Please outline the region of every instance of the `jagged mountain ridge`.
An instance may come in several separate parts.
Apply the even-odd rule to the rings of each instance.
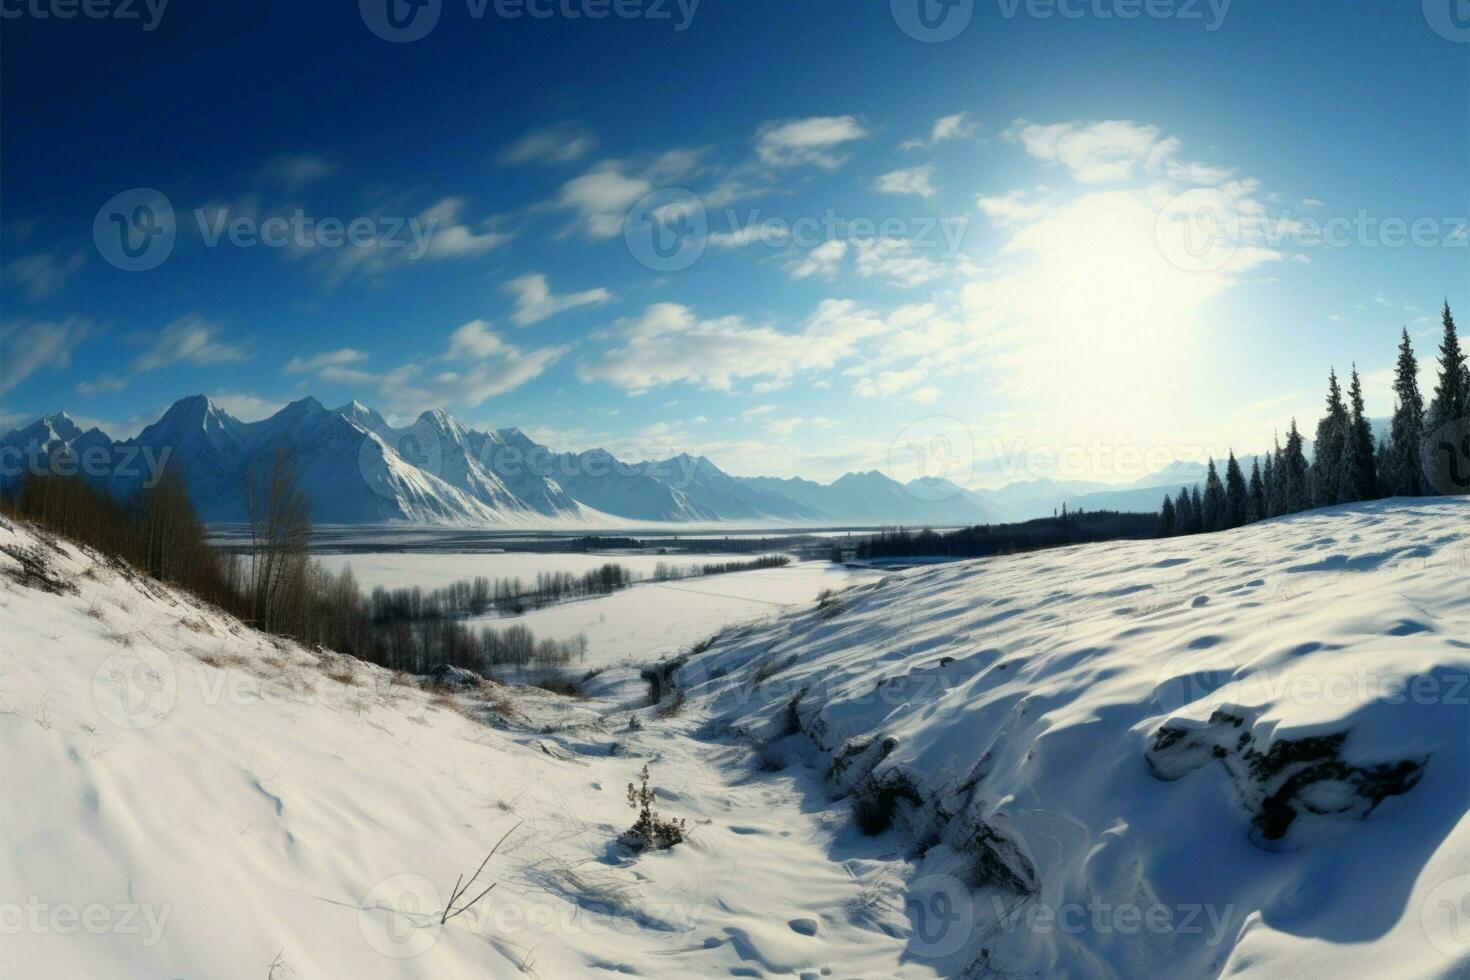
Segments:
[[[316,522],[338,524],[409,522],[528,528],[560,524],[611,527],[623,522],[874,525],[929,525],[985,523],[1041,517],[1060,505],[1145,511],[1155,509],[1166,485],[1193,482],[1192,464],[1178,464],[1165,473],[1125,487],[1037,479],[990,491],[969,491],[943,479],[922,479],[903,484],[877,471],[850,473],[828,484],[797,478],[735,477],[704,456],[681,454],[662,460],[628,462],[600,448],[577,453],[553,451],[514,427],[480,432],[441,410],[426,411],[410,425],[397,427],[357,400],[331,410],[310,396],[291,403],[267,419],[244,423],[201,394],[177,400],[160,418],[130,439],[114,441],[99,429],[85,431],[64,413],[48,416],[0,437],[0,445],[38,452],[43,460],[56,451],[75,455],[92,446],[107,450],[117,459],[127,452],[166,463],[183,477],[202,518],[210,522],[243,521],[246,470],[266,471],[277,450],[292,454]],[[93,475],[95,481],[121,496],[135,491],[151,476],[148,467],[134,466],[131,472]]]

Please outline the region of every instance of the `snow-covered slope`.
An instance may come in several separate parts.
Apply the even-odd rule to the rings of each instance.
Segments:
[[[750,780],[754,760],[739,746],[686,739],[646,710],[632,727],[629,709],[647,701],[637,670],[612,671],[597,680],[604,697],[580,701],[499,684],[451,695],[355,661],[273,640],[176,592],[0,521],[0,970],[6,977],[391,978],[799,975],[934,977],[932,967],[905,959],[901,864],[852,831],[844,804],[813,801],[815,787],[787,775]],[[645,764],[651,766],[660,812],[688,820],[691,839],[670,851],[633,855],[616,843],[633,818],[624,794]],[[468,886],[448,920],[441,922],[460,876]]]
[[[874,832],[890,828],[913,861],[911,951],[970,976],[1162,977],[1470,977],[1470,499],[1379,502],[1305,514],[1219,535],[1066,549],[905,572],[861,588],[803,617],[728,635],[673,673],[692,726],[738,732],[766,746],[774,765],[815,765]]]
[[[639,710],[637,672],[608,670],[579,702],[495,686],[460,697],[440,696],[368,666],[274,641],[175,592],[0,520],[0,880],[6,972],[21,976],[543,976],[1464,977],[1470,969],[1470,500],[1397,501],[1305,514],[1220,535],[1067,549],[900,573],[781,619],[737,629],[675,668],[662,705]],[[651,764],[661,811],[690,821],[690,843],[634,859],[613,843],[629,819],[623,787]],[[510,831],[477,886],[498,886],[464,916],[439,923],[451,889]]]

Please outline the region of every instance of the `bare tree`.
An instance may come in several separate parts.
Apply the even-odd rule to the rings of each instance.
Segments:
[[[300,598],[305,590],[300,588],[306,575],[307,549],[311,531],[308,500],[297,484],[294,466],[285,451],[278,449],[272,457],[268,477],[263,483],[254,463],[247,467],[245,475],[245,501],[251,541],[250,595],[253,618],[259,627],[269,632],[279,631],[286,623],[281,622],[286,611],[288,597]]]

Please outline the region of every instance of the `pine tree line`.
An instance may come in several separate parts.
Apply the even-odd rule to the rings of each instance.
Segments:
[[[1446,481],[1435,477],[1449,466],[1451,487],[1464,492],[1470,489],[1460,475],[1470,464],[1470,373],[1448,301],[1442,311],[1444,335],[1439,351],[1439,379],[1428,407],[1418,384],[1419,364],[1406,328],[1403,332],[1393,382],[1395,409],[1387,437],[1377,445],[1365,412],[1361,379],[1354,364],[1345,395],[1335,369],[1330,372],[1325,416],[1317,423],[1313,459],[1309,465],[1295,418],[1291,423],[1284,448],[1278,439],[1273,451],[1254,460],[1248,480],[1231,451],[1222,481],[1213,457],[1209,461],[1203,487],[1181,488],[1176,497],[1165,496],[1160,513],[1160,536],[1166,537],[1226,530],[1265,519],[1315,508],[1395,496],[1432,496],[1445,490]]]

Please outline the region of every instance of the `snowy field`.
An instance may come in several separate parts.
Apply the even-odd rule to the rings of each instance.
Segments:
[[[931,977],[1467,977],[1470,964],[1470,501],[1385,502],[1293,516],[1218,535],[1076,548],[891,573],[858,585],[835,603],[772,607],[768,621],[735,627],[673,672],[674,689],[656,706],[495,686],[452,697],[396,682],[378,669],[276,642],[182,596],[0,523],[0,827],[0,914],[6,975],[45,977]],[[649,764],[662,814],[689,820],[692,840],[666,852],[633,856],[615,842],[631,819],[623,788]],[[652,639],[697,596],[638,588]],[[497,886],[460,915],[445,905],[507,831],[470,894]]]
[[[632,662],[645,663],[674,657],[729,626],[768,620],[792,608],[811,604],[824,590],[839,590],[882,577],[877,572],[814,561],[797,563],[783,568],[763,569],[664,583],[647,583],[604,597],[552,606],[513,619],[529,627],[536,636],[563,639],[582,633],[588,637],[587,668]],[[480,623],[503,626],[512,621],[487,618]]]
[[[621,565],[649,579],[660,563],[687,570],[705,564],[755,560],[761,555],[723,554],[675,554],[661,555],[614,553],[603,554],[514,552],[445,554],[380,552],[382,553],[330,554],[314,556],[325,567],[334,571],[350,566],[362,589],[367,592],[378,586],[390,588],[420,586],[427,590],[482,576],[491,580],[519,578],[530,585],[539,573],[571,573],[579,575],[609,563]]]

